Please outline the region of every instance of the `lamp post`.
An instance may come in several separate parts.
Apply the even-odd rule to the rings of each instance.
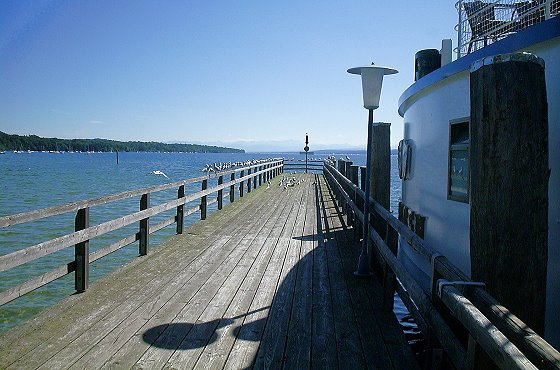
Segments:
[[[308,153],[309,149],[308,142],[309,144],[308,135],[306,132],[305,146],[304,149],[306,158],[305,167],[305,173],[308,173]]]
[[[383,79],[383,76],[398,73],[395,69],[385,67],[377,66],[373,64],[369,66],[357,67],[348,69],[347,73],[361,75],[364,108],[368,109],[368,129],[366,169],[364,212],[363,233],[362,247],[358,263],[358,267],[354,274],[358,276],[371,276],[372,272],[369,259],[368,247],[369,233],[369,209],[371,176],[370,172],[372,131],[373,119],[373,111],[379,107],[379,103]]]

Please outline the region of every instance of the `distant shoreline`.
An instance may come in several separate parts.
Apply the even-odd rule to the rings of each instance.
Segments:
[[[98,152],[174,152],[197,153],[246,153],[243,149],[197,144],[170,144],[158,142],[126,141],[128,142],[105,139],[65,139],[40,137],[36,135],[24,135],[8,134],[0,131],[0,151],[29,152],[83,152],[87,153]]]

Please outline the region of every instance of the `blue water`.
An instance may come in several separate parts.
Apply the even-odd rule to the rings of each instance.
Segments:
[[[287,158],[304,159],[303,155],[296,153],[251,153],[247,154],[199,153],[119,153],[119,165],[114,153],[8,153],[0,155],[0,216],[4,216],[65,203],[198,176],[202,174],[201,170],[207,163],[237,161],[283,156]],[[75,212],[0,229],[0,254],[6,254],[72,232]],[[73,273],[0,307],[0,331],[10,328],[73,293]],[[73,248],[68,248],[8,271],[0,272],[0,290],[4,290],[73,260]],[[138,244],[134,243],[91,264],[89,277],[93,281],[131,260],[138,255]],[[139,197],[90,208],[90,224],[95,225],[137,211],[139,207]],[[90,253],[137,231],[137,223],[90,240]],[[391,210],[396,211],[401,192],[400,182],[397,171],[396,156],[392,156]],[[174,227],[170,226],[150,236],[150,247],[154,248],[174,233]],[[176,189],[151,194],[150,205],[156,205],[175,198]],[[365,154],[348,154],[354,164],[365,165]],[[152,225],[173,215],[175,211],[171,210],[150,219]],[[398,299],[395,308],[398,317],[406,319],[406,309]],[[186,193],[198,191],[200,184],[191,184],[186,187]],[[198,219],[199,215],[195,214],[185,219],[185,224],[190,225]],[[165,173],[170,179],[152,174],[155,169]],[[214,212],[216,203],[208,207],[210,212]],[[309,159],[318,159],[326,156],[314,155]],[[209,187],[214,183],[214,179],[209,182]],[[186,206],[195,206],[196,202]]]

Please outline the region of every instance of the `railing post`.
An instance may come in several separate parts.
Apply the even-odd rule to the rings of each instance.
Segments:
[[[262,164],[261,166],[258,167],[259,174],[258,177],[258,181],[260,187],[262,184],[262,179],[263,177],[261,172],[263,168]]]
[[[388,311],[392,311],[394,304],[394,296],[396,288],[396,280],[394,272],[391,269],[388,264],[384,263],[383,290],[383,307]],[[397,255],[398,245],[398,233],[387,223],[386,228],[385,242],[388,247],[395,256]]]
[[[344,175],[347,179],[351,180],[351,166],[353,162],[351,161],[345,161]],[[352,209],[350,205],[351,204],[346,204],[347,225],[350,226],[353,224]],[[348,195],[352,198],[349,186],[343,184],[343,186]]]
[[[239,191],[240,197],[243,197],[243,182],[242,180],[239,184]],[[243,169],[240,173],[240,178],[244,177],[244,171]]]
[[[349,224],[351,224],[354,226],[354,235],[355,239],[359,240],[361,233],[359,229],[359,223],[356,218],[354,212],[351,212],[353,216],[349,217]],[[351,165],[349,171],[350,180],[354,185],[358,186],[358,175],[359,167],[356,165]],[[358,205],[358,198],[355,191],[352,191],[351,194],[352,199],[355,205]],[[350,223],[350,218],[352,222]]]
[[[251,191],[251,182],[252,178],[250,176],[247,181],[247,193],[250,193]],[[248,175],[251,175],[252,171],[252,170],[250,167],[248,170]]]
[[[139,255],[142,256],[147,255],[149,240],[149,217],[144,219],[140,220],[139,243]],[[140,209],[141,211],[149,208],[149,202],[150,194],[146,193],[141,196],[140,203]]]
[[[183,233],[184,221],[184,204],[180,204],[182,205],[177,206],[176,217],[176,232],[177,234],[181,234]],[[178,199],[183,198],[185,195],[185,187],[186,186],[182,185],[178,187]]]
[[[201,220],[205,220],[207,215],[207,197],[206,195],[201,197],[200,210],[200,216]],[[203,179],[202,182],[201,190],[203,191],[207,189],[208,184],[207,179]]]
[[[257,181],[258,175],[254,175],[252,181],[253,179],[253,189],[256,189],[257,187]],[[258,167],[255,167],[254,171],[253,171],[254,173],[258,171]]]
[[[219,189],[221,190],[218,190],[218,194],[217,198],[218,206],[217,204],[218,210],[221,210],[223,206],[223,189]],[[220,175],[218,178],[218,185],[222,185],[223,183],[223,175]]]
[[[230,198],[230,203],[232,203],[234,202],[235,194],[235,185],[233,184],[231,185],[230,186],[229,196]],[[230,181],[235,181],[235,172],[232,172],[230,176]]]
[[[88,288],[89,272],[89,240],[84,241],[75,245],[75,290],[78,292],[83,292]],[[89,227],[89,208],[78,209],[75,219],[75,231],[83,230]]]

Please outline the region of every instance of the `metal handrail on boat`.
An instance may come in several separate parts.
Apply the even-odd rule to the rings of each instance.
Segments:
[[[404,303],[415,318],[425,335],[437,340],[457,368],[472,368],[474,355],[478,347],[482,348],[496,365],[503,369],[522,368],[560,369],[560,353],[507,309],[478,284],[474,284],[445,257],[425,244],[423,240],[390,212],[374,200],[370,198],[370,209],[373,217],[384,221],[385,230],[377,230],[372,226],[369,234],[379,266],[385,266],[384,286],[388,287],[386,299],[391,299],[395,288]],[[329,162],[325,160],[323,172],[328,183],[349,214],[363,225],[363,204],[366,193],[339,171]],[[407,243],[427,261],[432,264],[431,291],[427,293],[396,257],[396,250],[388,245],[396,243],[392,233],[397,233],[403,242]],[[457,337],[454,331],[456,324],[445,319],[450,316],[460,323],[468,331],[469,344],[465,347]],[[394,274],[398,280],[394,281]]]

